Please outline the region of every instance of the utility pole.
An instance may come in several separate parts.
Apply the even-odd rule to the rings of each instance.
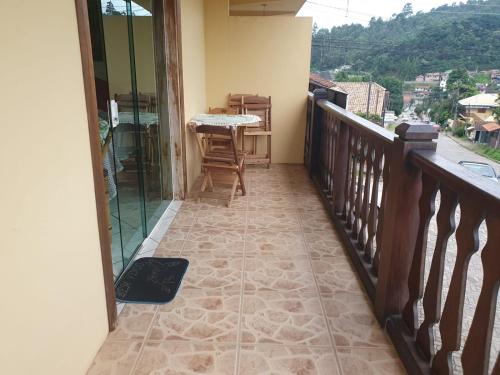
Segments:
[[[368,92],[366,115],[367,119],[369,116],[369,112],[371,96],[372,78],[371,74],[370,73],[370,78]]]

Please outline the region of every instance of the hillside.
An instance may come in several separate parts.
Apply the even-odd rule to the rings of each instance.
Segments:
[[[401,80],[412,80],[415,76],[423,73],[462,68],[470,70],[500,68],[500,0],[490,0],[486,1],[470,0],[465,4],[447,5],[436,8],[426,13],[420,12],[413,14],[411,4],[407,4],[401,13],[395,15],[388,21],[372,18],[368,27],[357,24],[335,27],[330,30],[322,29],[313,31],[312,70],[328,70],[344,65],[351,65],[354,71],[363,71],[372,73],[375,79],[385,76],[391,76]]]

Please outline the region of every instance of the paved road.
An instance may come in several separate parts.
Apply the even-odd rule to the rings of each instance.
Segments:
[[[500,175],[500,164],[493,161],[477,154],[467,149],[448,137],[444,134],[440,132],[437,142],[438,143],[437,150],[438,153],[450,160],[457,163],[462,160],[480,162],[487,163],[491,165],[496,171],[497,175]]]

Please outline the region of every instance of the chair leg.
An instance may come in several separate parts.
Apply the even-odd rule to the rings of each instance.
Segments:
[[[212,192],[214,188],[214,186],[211,172],[209,170],[208,172],[208,187],[210,192]]]
[[[240,169],[237,173],[237,178],[239,181],[242,192],[242,196],[245,196],[246,194],[246,188],[244,183],[243,174]]]
[[[271,136],[268,135],[267,138],[267,158],[269,159],[269,163],[267,164],[267,168],[270,169],[271,159]]]
[[[202,192],[204,192],[206,188],[209,178],[209,171],[207,170],[204,171],[204,176],[200,190]]]
[[[231,193],[227,206],[230,207],[232,201],[234,197],[235,192],[238,184],[238,175],[234,175],[234,178]]]

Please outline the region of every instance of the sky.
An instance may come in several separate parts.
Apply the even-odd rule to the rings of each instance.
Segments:
[[[446,4],[450,4],[454,1],[438,0],[418,0],[414,1],[408,0],[307,0],[297,16],[308,16],[313,18],[320,28],[328,28],[345,24],[358,23],[367,25],[372,16],[381,17],[385,20],[390,18],[395,13],[400,13],[406,3],[411,2],[415,13],[418,11],[428,11],[433,8]]]

